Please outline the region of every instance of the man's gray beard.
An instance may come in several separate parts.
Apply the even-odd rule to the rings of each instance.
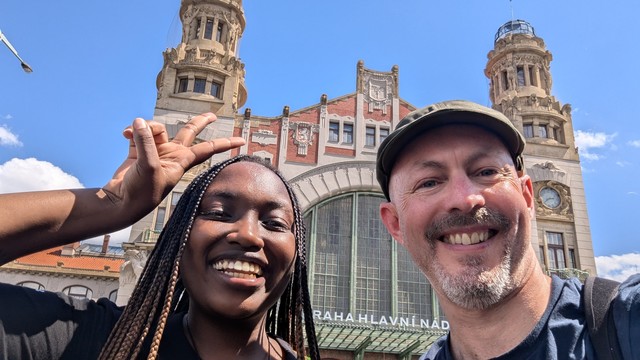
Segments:
[[[511,278],[510,269],[511,255],[507,252],[503,257],[501,263],[494,269],[479,268],[483,257],[471,256],[464,260],[466,268],[464,272],[453,275],[448,273],[436,262],[434,269],[436,278],[439,283],[446,297],[455,304],[463,308],[471,310],[484,310],[496,304],[512,291],[514,286]]]
[[[446,272],[438,260],[434,240],[430,240],[430,247],[433,252],[432,265],[433,272],[445,295],[452,302],[461,307],[472,310],[484,310],[497,303],[513,290],[514,286],[511,276],[512,255],[511,250],[515,239],[508,239],[499,265],[493,269],[483,266],[484,256],[469,256],[464,259],[464,272],[453,275]],[[508,218],[496,211],[483,207],[470,214],[454,214],[435,222],[426,233],[427,239],[434,239],[440,237],[443,232],[450,227],[480,224],[485,224],[496,228],[500,231],[507,231],[510,227],[510,222]]]

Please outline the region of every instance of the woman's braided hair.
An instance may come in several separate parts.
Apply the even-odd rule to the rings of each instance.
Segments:
[[[102,349],[99,359],[134,359],[148,352],[148,360],[157,358],[163,332],[168,318],[173,312],[188,310],[188,295],[184,290],[179,274],[180,261],[204,193],[220,171],[231,164],[243,161],[259,163],[275,173],[283,182],[293,205],[294,215],[294,233],[296,244],[296,256],[293,273],[289,283],[277,303],[267,313],[266,330],[288,342],[298,354],[298,359],[304,359],[307,351],[312,359],[320,359],[316,338],[308,289],[305,238],[305,228],[297,199],[290,185],[278,171],[258,157],[242,155],[217,164],[195,178],[184,192],[162,232],[148,260],[140,278],[123,312]],[[305,334],[308,347],[305,352]],[[151,342],[147,337],[151,334]]]

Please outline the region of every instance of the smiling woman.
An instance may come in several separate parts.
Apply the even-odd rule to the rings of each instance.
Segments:
[[[239,156],[216,165],[199,175],[186,189],[162,232],[127,305],[123,309],[106,299],[95,301],[0,283],[0,358],[65,359],[232,359],[305,359],[307,354],[313,359],[319,359],[307,284],[303,221],[295,195],[281,174],[255,157]],[[162,125],[137,119],[124,135],[133,141],[129,156],[105,188],[8,194],[0,195],[0,262],[6,262],[26,254],[56,245],[75,241],[129,225],[153,209],[172,189],[185,171],[214,154],[242,145],[243,141],[237,137],[190,145],[197,134],[216,117],[212,113],[193,118],[170,142]]]
[[[306,324],[309,347],[313,353],[315,336],[312,322],[302,320],[312,318],[306,279],[306,263],[304,257],[304,232],[300,213],[294,194],[279,173],[263,164],[259,158],[238,157],[216,165],[195,179],[182,196],[158,242],[124,313],[103,350],[103,358],[115,358],[123,351],[127,358],[138,356],[139,346],[130,346],[128,339],[138,339],[132,344],[140,343],[154,322],[158,322],[150,347],[149,358],[154,358],[156,350],[162,355],[208,358],[207,354],[217,354],[218,358],[296,358],[282,339],[290,343],[300,356],[304,356],[304,340],[302,324]],[[163,336],[163,330],[180,337]],[[162,305],[158,299],[166,299]]]

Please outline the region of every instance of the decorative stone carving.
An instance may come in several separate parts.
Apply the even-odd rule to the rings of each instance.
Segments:
[[[129,286],[133,287],[139,278],[145,265],[147,261],[148,256],[148,252],[144,250],[135,250],[127,250],[124,255],[125,262],[121,265],[120,270],[120,288]]]
[[[294,122],[290,124],[290,128],[294,130],[293,139],[294,144],[298,146],[298,155],[307,155],[308,146],[313,144],[314,137],[314,133],[318,133],[320,127],[316,124],[312,124],[303,122]]]
[[[536,182],[543,181],[553,181],[561,183],[567,183],[567,173],[564,169],[559,168],[551,161],[547,161],[545,162],[537,163],[532,166],[528,172],[532,178],[532,181]]]
[[[397,82],[398,70],[395,66],[390,73],[377,72],[364,68],[364,63],[360,60],[357,65],[358,77],[358,91],[364,95],[364,101],[368,103],[368,109],[370,113],[376,110],[382,110],[383,114],[387,114],[389,105],[390,107],[393,99],[397,91]]]
[[[258,130],[252,133],[251,141],[255,143],[259,143],[259,144],[264,146],[267,145],[275,145],[277,142],[277,137],[272,131],[268,130]]]
[[[533,166],[534,168],[538,168],[551,171],[554,172],[559,171],[557,172],[566,173],[559,168],[551,161],[549,161],[542,163],[538,163]]]
[[[548,180],[550,181],[540,181],[533,184],[534,190],[536,215],[539,217],[546,217],[560,220],[573,221],[574,219],[571,196],[569,187],[556,181]],[[556,190],[560,197],[560,203],[556,208],[551,208],[545,205],[540,194],[540,190],[546,187]]]
[[[245,119],[243,120],[243,124],[242,137],[246,140],[244,141],[248,141],[250,132],[251,122],[250,117],[246,117],[246,110],[245,113]]]
[[[373,112],[373,110],[382,110],[383,114],[387,114],[388,110],[388,106],[390,106],[392,101],[391,83],[388,79],[378,78],[371,78],[367,80],[367,86],[368,90],[365,94],[365,100],[369,105],[369,112]]]

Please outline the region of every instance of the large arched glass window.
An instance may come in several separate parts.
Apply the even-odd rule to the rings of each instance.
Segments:
[[[379,204],[385,200],[379,193],[357,192],[333,197],[307,210],[305,214],[305,223],[307,227],[307,245],[313,308],[322,312],[364,314],[375,317],[384,316],[394,316],[428,318],[438,318],[437,304],[430,285],[424,276],[413,263],[409,254],[402,246],[398,246],[386,230],[379,216]]]

